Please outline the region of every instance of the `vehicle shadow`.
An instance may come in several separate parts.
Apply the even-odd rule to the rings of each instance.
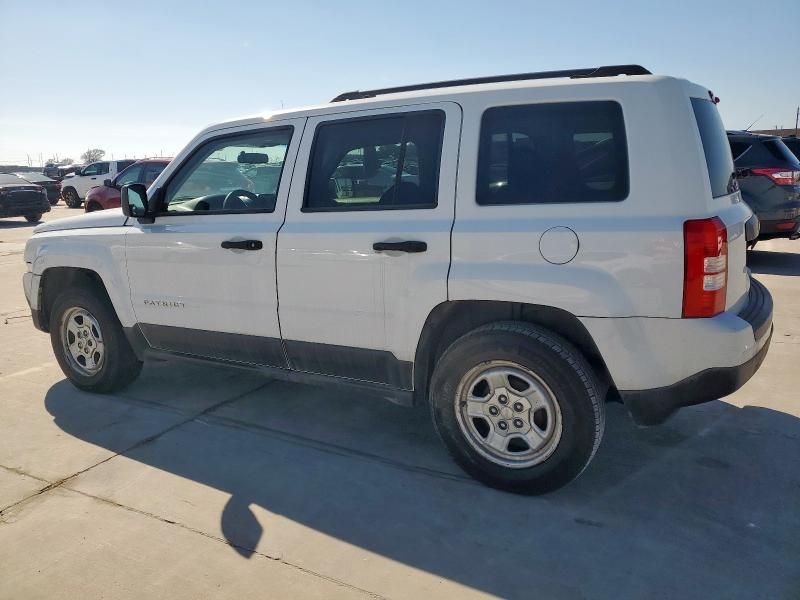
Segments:
[[[761,251],[755,250],[748,251],[747,262],[748,266],[754,274],[784,275],[791,276],[795,276],[800,275],[800,253],[783,252],[775,251]]]
[[[259,548],[287,542],[290,552],[301,553],[300,562],[313,571],[313,546],[289,543],[254,514],[253,506],[340,541],[344,553],[350,545],[480,591],[508,598],[724,597],[728,598],[787,597],[800,593],[800,419],[785,413],[758,407],[737,408],[720,401],[684,410],[662,427],[635,428],[620,405],[609,405],[605,439],[593,463],[580,478],[562,490],[543,497],[517,496],[482,487],[452,467],[429,424],[427,411],[367,403],[350,395],[277,382],[255,392],[239,406],[237,401],[125,453],[132,460],[231,494],[219,518],[222,532],[234,550],[247,559]],[[82,394],[62,380],[47,391],[45,406],[63,432],[119,453],[130,439],[110,434],[107,426],[92,426],[93,414],[127,402],[125,397]],[[165,411],[165,431],[175,415]],[[303,414],[310,426],[302,427]]]

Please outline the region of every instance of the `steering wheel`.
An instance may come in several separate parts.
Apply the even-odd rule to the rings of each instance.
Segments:
[[[233,210],[250,208],[249,203],[241,199],[245,198],[253,202],[258,202],[258,195],[243,189],[235,189],[227,194],[223,202],[222,210]]]

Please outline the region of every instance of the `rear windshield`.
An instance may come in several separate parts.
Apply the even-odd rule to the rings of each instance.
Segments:
[[[735,179],[733,175],[734,171],[731,149],[728,143],[725,129],[716,107],[711,101],[693,97],[691,101],[695,117],[702,142],[713,198],[729,194],[735,191]]]

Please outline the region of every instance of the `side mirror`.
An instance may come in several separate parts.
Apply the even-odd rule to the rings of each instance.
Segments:
[[[121,189],[121,203],[123,214],[128,217],[134,217],[138,218],[147,217],[148,213],[148,206],[147,189],[142,183],[133,183],[124,185]]]
[[[112,180],[110,179],[105,179],[103,183],[104,186],[108,187],[112,187]]]

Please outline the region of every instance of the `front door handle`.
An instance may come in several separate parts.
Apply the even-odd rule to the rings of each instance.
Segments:
[[[427,243],[423,241],[402,241],[400,242],[377,242],[373,244],[373,249],[378,252],[387,251],[393,251],[411,253],[416,253],[425,252],[427,249]]]
[[[236,249],[252,251],[263,249],[263,243],[259,240],[229,240],[221,242],[221,247],[224,249]]]

